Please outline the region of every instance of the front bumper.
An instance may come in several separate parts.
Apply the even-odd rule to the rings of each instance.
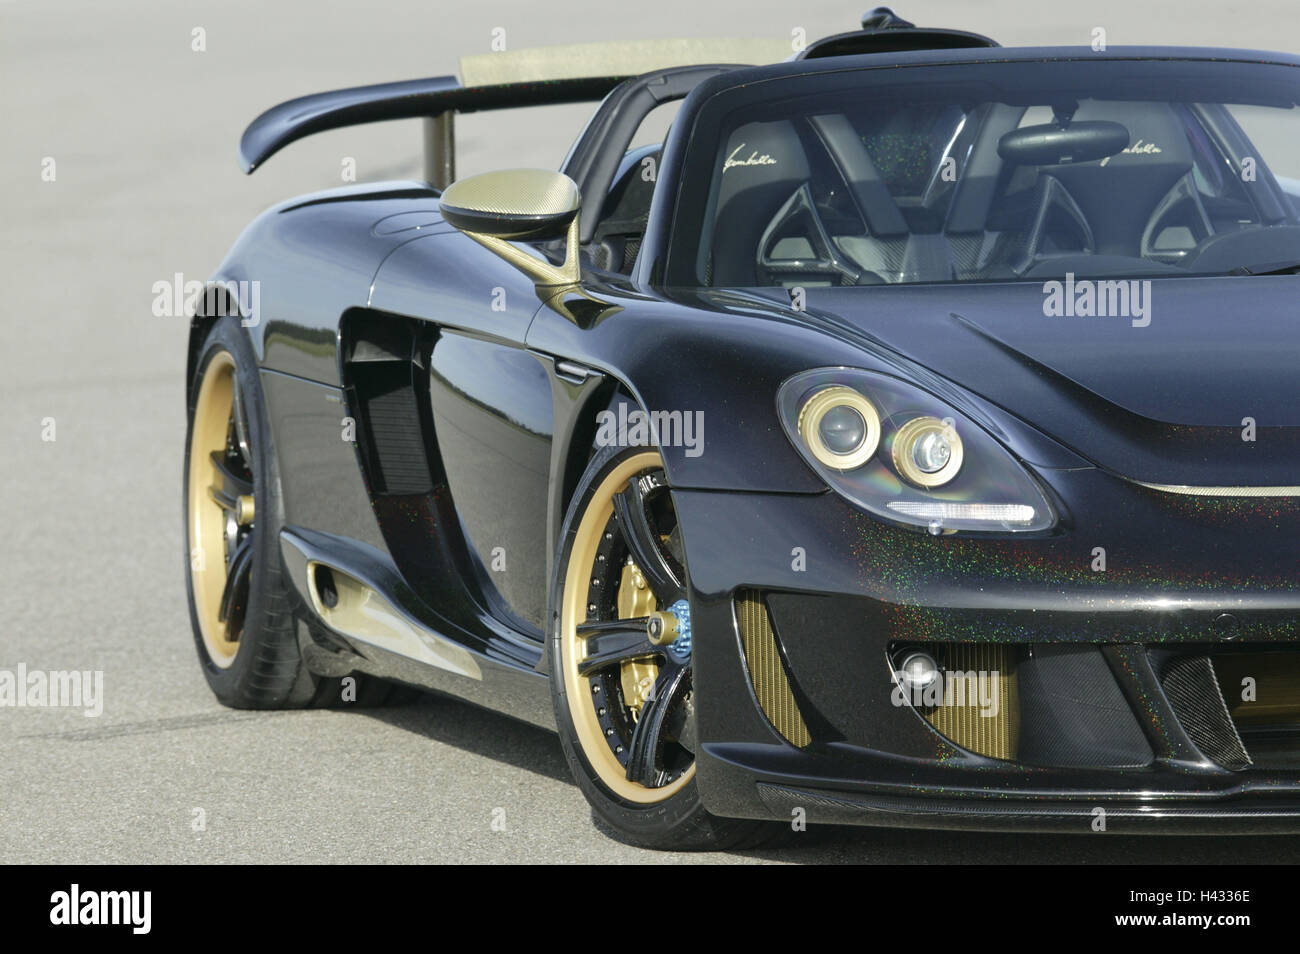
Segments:
[[[1063,502],[1063,523],[1052,533],[1034,536],[932,536],[878,522],[834,495],[779,495],[674,490],[692,584],[698,787],[708,808],[721,816],[788,819],[799,809],[812,821],[912,827],[1071,831],[1300,832],[1300,686],[1291,709],[1276,704],[1289,685],[1269,674],[1279,663],[1300,663],[1300,592],[1296,535],[1300,510],[1290,499],[1191,498],[1145,490],[1090,468],[1046,475]],[[891,664],[900,646],[970,649],[954,659],[1001,659],[1014,671],[1016,723],[1009,738],[985,750],[922,707],[900,699]],[[786,686],[765,684],[739,607],[763,605],[776,652],[760,664]],[[1237,679],[1258,663],[1274,715],[1261,721],[1237,701]],[[795,732],[770,700],[784,690],[784,709],[797,712]]]

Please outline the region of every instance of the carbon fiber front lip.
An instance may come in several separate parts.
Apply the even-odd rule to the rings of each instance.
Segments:
[[[894,797],[798,788],[757,782],[758,796],[774,817],[789,821],[800,808],[811,823],[923,829],[998,831],[1028,831],[1085,834],[1097,832],[1163,834],[1300,834],[1300,800],[1236,799],[1211,805],[1162,800],[1136,805],[1131,802],[976,800],[961,800],[924,797]]]
[[[1188,496],[1256,498],[1285,497],[1300,497],[1300,486],[1199,486],[1151,483],[1133,480],[1136,485],[1165,493]]]

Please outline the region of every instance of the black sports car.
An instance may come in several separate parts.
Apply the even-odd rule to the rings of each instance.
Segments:
[[[442,77],[312,95],[271,108],[246,130],[239,149],[247,172],[299,137],[345,125],[423,116],[427,181],[357,185],[292,200],[261,214],[241,236],[202,297],[190,338],[185,508],[190,606],[202,670],[223,704],[259,708],[379,702],[412,686],[440,691],[558,730],[578,784],[600,816],[631,842],[671,848],[736,845],[803,821],[1009,830],[1300,831],[1300,392],[1296,272],[1300,267],[1300,58],[1270,53],[1168,48],[1004,48],[974,33],[919,29],[877,10],[859,31],[816,41],[792,56],[778,44],[699,41],[500,54],[464,60],[461,79]],[[559,171],[509,170],[454,180],[455,113],[587,100],[600,103]],[[629,148],[650,111],[682,100],[663,145]]]

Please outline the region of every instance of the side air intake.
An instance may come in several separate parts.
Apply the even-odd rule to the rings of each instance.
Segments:
[[[752,591],[739,591],[736,601],[736,613],[750,679],[762,710],[776,731],[795,746],[804,747],[810,744],[811,736],[790,687],[789,679],[782,660],[767,608],[759,593]]]
[[[1176,659],[1167,666],[1161,675],[1162,686],[1184,731],[1205,756],[1226,769],[1237,771],[1250,767],[1252,761],[1229,713],[1210,656],[1196,655]]]
[[[1236,652],[1226,647],[1212,657],[1213,668],[1230,716],[1254,767],[1259,768],[1293,770],[1300,766],[1300,652],[1293,648],[1284,649],[1241,646]]]
[[[943,704],[926,706],[920,712],[937,731],[964,749],[995,759],[1014,760],[1019,753],[1021,720],[1019,692],[1014,647],[1002,645],[947,643],[934,647],[941,661],[943,681]]]

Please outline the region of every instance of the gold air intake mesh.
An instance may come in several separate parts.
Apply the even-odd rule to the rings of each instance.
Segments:
[[[1020,718],[1015,655],[1012,647],[1001,645],[943,643],[941,656],[946,678],[944,704],[923,709],[922,713],[937,731],[967,750],[992,758],[1011,760],[1018,754]],[[997,714],[985,714],[979,700],[979,678],[996,682]],[[954,674],[972,675],[976,678],[953,678]],[[986,685],[985,692],[991,694],[992,687]]]
[[[789,681],[781,659],[767,609],[759,594],[754,591],[739,591],[736,602],[737,615],[749,675],[761,708],[776,731],[795,746],[806,747],[811,741],[810,734],[791,691]]]

